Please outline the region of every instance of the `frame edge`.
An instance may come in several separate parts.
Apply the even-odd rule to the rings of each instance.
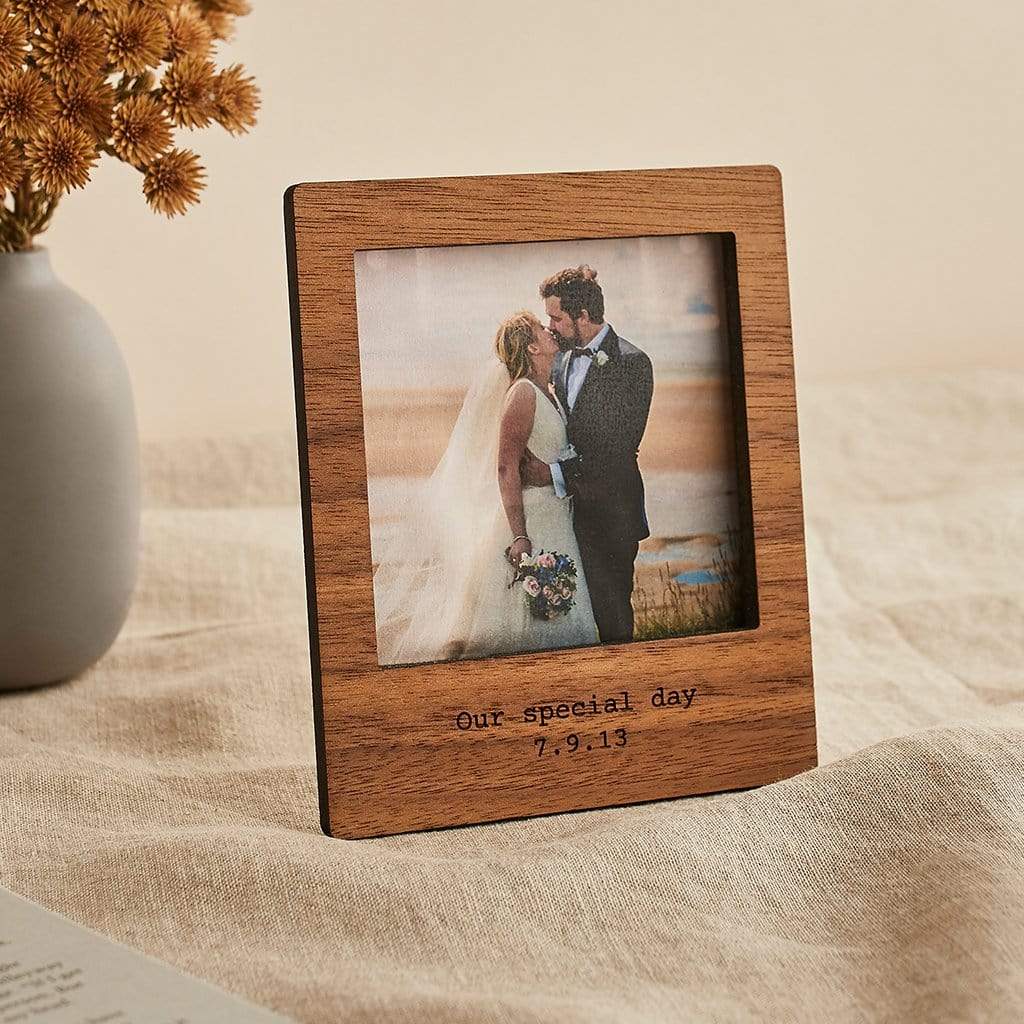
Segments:
[[[295,194],[303,185],[294,183],[284,191],[283,208],[291,332],[294,397],[306,592],[307,618],[315,745],[319,823],[324,834],[332,837],[327,772],[315,565],[305,394],[305,379],[302,346],[297,244],[295,220]]]

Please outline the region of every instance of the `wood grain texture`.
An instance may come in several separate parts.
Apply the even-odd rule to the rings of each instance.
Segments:
[[[765,784],[813,767],[817,760],[796,411],[781,180],[773,166],[303,184],[287,191],[286,208],[322,824],[328,835],[353,838],[629,803]],[[355,297],[354,252],[365,249],[685,234],[730,231],[735,239],[747,435],[760,621],[756,630],[473,661],[382,669],[377,666]],[[558,723],[545,734],[628,728],[628,746],[574,757],[538,757],[532,740],[543,731],[520,720],[488,732],[455,730],[455,713],[590,699],[625,689],[638,698],[633,713]],[[652,708],[646,698],[657,685],[676,690],[697,687],[698,695],[687,712]]]

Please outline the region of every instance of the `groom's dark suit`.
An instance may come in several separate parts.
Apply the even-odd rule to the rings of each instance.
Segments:
[[[568,411],[567,435],[578,456],[559,463],[574,509],[574,526],[600,637],[603,643],[632,640],[634,624],[631,601],[634,567],[639,541],[650,535],[644,502],[644,486],[637,462],[638,448],[646,427],[653,391],[653,369],[648,355],[609,329],[598,351],[607,353],[607,362],[593,359],[571,411],[567,396],[567,377],[572,353],[562,351],[555,360],[552,373],[557,396]]]

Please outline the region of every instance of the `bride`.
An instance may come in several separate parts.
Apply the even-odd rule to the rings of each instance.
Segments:
[[[442,458],[394,539],[371,538],[379,664],[396,665],[482,657],[596,644],[599,639],[572,521],[571,499],[556,496],[553,486],[523,487],[519,465],[526,451],[551,464],[572,454],[566,435],[566,413],[548,385],[558,347],[552,334],[528,311],[507,318],[498,329],[493,354],[470,387]],[[550,620],[533,619],[520,584],[509,587],[520,558],[542,551],[568,555],[577,567],[575,602],[567,613]]]

